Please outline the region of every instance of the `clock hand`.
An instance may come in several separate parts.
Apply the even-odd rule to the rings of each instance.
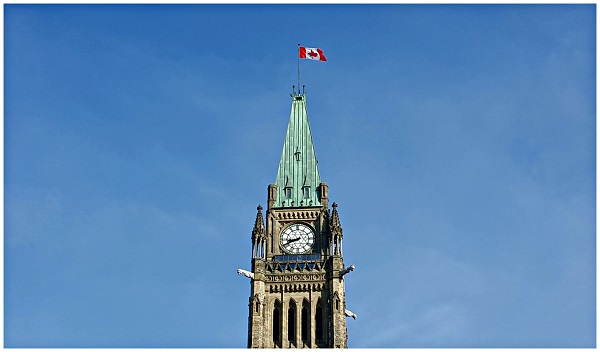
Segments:
[[[293,239],[288,241],[287,244],[297,241],[301,239],[300,237]]]

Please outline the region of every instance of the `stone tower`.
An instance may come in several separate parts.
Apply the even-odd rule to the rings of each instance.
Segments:
[[[354,269],[354,265],[345,269],[342,254],[342,232],[336,202],[329,210],[328,185],[321,181],[306,109],[306,93],[298,94],[294,92],[292,96],[292,108],[275,184],[268,185],[268,198],[265,219],[259,204],[252,234],[252,272],[237,270],[251,279],[251,294],[249,299],[248,348],[347,348],[347,337],[346,316],[357,317],[346,309],[344,275]]]

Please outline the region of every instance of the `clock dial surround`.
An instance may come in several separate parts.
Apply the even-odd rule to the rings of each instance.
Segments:
[[[280,240],[280,246],[286,253],[293,254],[303,254],[309,252],[313,246],[315,241],[315,235],[313,230],[307,225],[299,223],[288,226],[282,233]]]

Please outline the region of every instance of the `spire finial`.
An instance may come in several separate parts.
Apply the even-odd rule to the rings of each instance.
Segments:
[[[257,213],[255,222],[254,227],[252,233],[252,237],[255,238],[264,236],[265,232],[265,227],[263,218],[262,213],[262,206],[259,204],[257,208],[258,212]]]
[[[330,220],[330,229],[333,235],[342,235],[342,230],[337,209],[337,203],[334,202],[332,205],[333,209],[332,214]]]

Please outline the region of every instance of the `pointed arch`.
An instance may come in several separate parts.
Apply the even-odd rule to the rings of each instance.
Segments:
[[[282,304],[277,298],[274,303],[273,309],[272,324],[272,332],[273,342],[277,345],[281,346],[281,318]]]
[[[334,292],[333,302],[334,306],[334,310],[339,311],[340,311],[342,307],[341,306],[341,300],[339,296],[338,292]]]
[[[260,307],[262,302],[261,303],[260,298],[258,294],[255,294],[252,299],[252,302],[255,314],[260,315],[261,311]]]
[[[287,322],[288,332],[287,337],[289,342],[296,342],[296,321],[297,309],[296,302],[291,298],[290,297],[288,312],[288,318]]]
[[[317,303],[315,311],[315,339],[317,343],[318,344],[324,340],[324,326],[323,322],[324,314],[324,307],[323,302],[321,298],[319,298],[317,302]]]
[[[310,340],[310,334],[309,336],[310,326],[310,302],[305,298],[302,303],[301,318],[301,340],[306,343]]]

